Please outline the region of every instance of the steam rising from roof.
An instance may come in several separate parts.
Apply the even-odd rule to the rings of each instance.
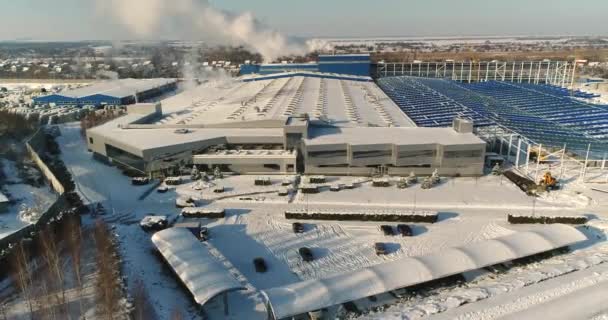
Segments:
[[[207,0],[98,0],[99,5],[104,11],[109,12],[123,24],[140,37],[149,37],[155,35],[169,23],[174,23],[171,27],[182,36],[197,36],[227,44],[244,45],[262,55],[265,61],[271,61],[282,55],[303,54],[318,47],[318,43],[310,43],[311,49],[306,43],[291,41],[284,35],[262,24],[249,12],[238,14],[228,12],[212,7]]]

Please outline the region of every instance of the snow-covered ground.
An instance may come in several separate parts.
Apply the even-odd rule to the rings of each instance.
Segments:
[[[37,221],[37,213],[30,216],[19,215],[23,208],[30,208],[40,214],[53,204],[57,198],[56,194],[52,192],[48,186],[43,186],[39,188],[26,184],[18,177],[15,162],[5,159],[0,159],[0,170],[3,170],[6,177],[6,184],[0,187],[5,195],[9,196],[14,203],[9,206],[8,211],[0,213],[0,239],[28,225]]]
[[[230,176],[197,186],[198,182],[187,182],[164,193],[153,192],[139,200],[153,185],[134,186],[117,169],[93,160],[80,134],[78,124],[61,125],[62,136],[58,138],[62,151],[62,156],[73,175],[79,191],[87,203],[103,203],[108,212],[103,218],[113,224],[119,236],[126,274],[131,286],[140,278],[149,292],[151,303],[160,319],[167,319],[174,309],[184,312],[187,319],[200,317],[200,312],[170,271],[154,253],[149,234],[141,230],[137,222],[147,214],[168,215],[170,220],[178,216],[179,209],[175,208],[175,198],[182,196],[192,197],[201,205],[226,208],[226,218],[201,221],[209,227],[210,242],[242,276],[250,288],[247,292],[227,294],[228,310],[224,309],[224,300],[219,296],[205,306],[204,311],[211,319],[263,319],[266,315],[257,290],[329,275],[406,257],[426,254],[446,248],[497,237],[535,226],[510,225],[505,221],[508,213],[558,214],[564,212],[570,215],[587,214],[594,218],[586,232],[595,239],[572,253],[529,266],[517,267],[503,274],[481,273],[459,291],[444,290],[436,302],[422,296],[411,302],[380,299],[392,306],[365,316],[380,319],[388,318],[407,319],[411,314],[424,315],[438,313],[426,311],[452,309],[466,302],[481,300],[488,302],[497,297],[537,287],[536,282],[547,279],[561,279],[567,274],[576,274],[601,267],[608,256],[601,244],[605,242],[604,219],[608,218],[608,194],[595,192],[582,185],[582,193],[552,193],[547,197],[534,201],[505,179],[494,177],[444,179],[441,184],[430,190],[422,190],[419,185],[400,190],[394,185],[387,188],[374,188],[368,182],[355,189],[332,192],[325,187],[320,194],[280,196],[276,193],[283,177],[273,177],[273,185],[265,187],[254,186],[255,176]],[[286,209],[303,209],[308,207],[331,210],[401,209],[438,210],[440,221],[434,224],[413,224],[414,237],[385,236],[378,227],[384,223],[361,222],[305,221],[305,233],[293,234],[290,220],[283,218]],[[310,247],[316,259],[311,263],[303,263],[297,252],[300,247]],[[269,269],[266,273],[256,273],[252,261],[255,257],[264,257]],[[388,243],[389,254],[381,257],[376,255],[373,248],[375,241]],[[329,177],[329,184],[347,182],[357,177]],[[567,199],[583,194],[587,200],[570,203]],[[216,194],[211,191],[215,186],[224,186],[227,192]],[[418,305],[424,306],[424,311],[414,308]],[[533,310],[534,303],[525,309]]]

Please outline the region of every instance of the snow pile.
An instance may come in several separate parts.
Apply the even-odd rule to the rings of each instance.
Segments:
[[[22,203],[20,210],[18,214],[20,220],[24,222],[29,224],[33,224],[37,222],[39,220],[43,213],[39,208],[33,207],[28,207],[27,205],[23,204]]]
[[[166,215],[161,215],[157,216],[145,216],[140,222],[140,226],[146,228],[151,228],[162,225],[167,225],[168,220]]]

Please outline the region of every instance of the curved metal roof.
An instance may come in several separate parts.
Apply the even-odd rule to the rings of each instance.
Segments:
[[[211,254],[207,246],[203,244],[186,228],[171,228],[155,233],[152,237],[152,241],[167,262],[172,268],[191,293],[198,304],[203,305],[215,296],[224,292],[236,290],[242,290],[246,289],[215,256]]]
[[[498,238],[447,249],[429,255],[402,259],[324,278],[304,281],[285,286],[268,289],[264,292],[276,318],[279,319],[343,303],[437,279],[544,252],[576,243],[587,239],[582,233],[570,226],[555,224],[540,227],[532,231],[520,232]]]

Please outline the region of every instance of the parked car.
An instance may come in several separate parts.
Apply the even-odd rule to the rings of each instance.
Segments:
[[[225,192],[225,188],[222,186],[218,187],[215,187],[213,190],[214,193],[221,193]]]
[[[158,193],[166,193],[168,191],[168,187],[166,185],[162,185],[158,187],[157,190]]]
[[[294,233],[304,233],[304,225],[302,223],[298,222],[294,222],[292,225],[292,229]]]
[[[262,273],[267,271],[267,265],[264,259],[260,257],[258,257],[254,259],[253,262],[256,272]]]
[[[176,199],[176,207],[179,208],[191,207],[195,207],[195,203],[193,199],[189,197],[180,197]]]
[[[149,183],[150,181],[151,180],[147,177],[133,177],[131,180],[132,185],[145,185]]]
[[[399,224],[398,226],[397,224],[397,229],[402,236],[412,236],[413,234],[412,230],[409,225],[403,224]]]
[[[330,191],[337,192],[343,189],[344,185],[342,184],[335,184],[330,186]]]
[[[381,225],[380,228],[383,231],[384,235],[389,236],[393,236],[394,234],[394,232],[392,226],[388,225]]]
[[[314,257],[311,249],[306,247],[303,247],[298,249],[298,251],[300,255],[305,262],[310,262],[314,260]]]
[[[166,215],[159,215],[149,214],[151,215],[146,215],[140,222],[140,227],[145,231],[152,231],[150,230],[156,231],[165,229],[168,225],[168,220]]]
[[[383,255],[387,254],[387,249],[385,244],[379,242],[374,244],[374,247],[377,255]]]

